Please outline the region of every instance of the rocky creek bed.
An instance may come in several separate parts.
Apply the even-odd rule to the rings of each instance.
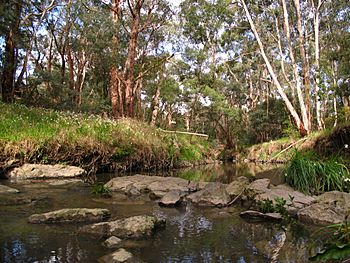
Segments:
[[[0,189],[1,201],[0,256],[1,262],[28,261],[49,262],[50,258],[56,258],[61,262],[82,261],[92,259],[102,262],[158,262],[169,261],[199,262],[203,261],[212,262],[268,262],[275,260],[282,262],[306,262],[309,255],[309,241],[319,239],[309,236],[315,226],[286,228],[274,223],[274,219],[266,218],[264,223],[253,223],[245,221],[238,216],[244,209],[235,203],[246,203],[250,200],[263,200],[267,198],[274,200],[276,196],[286,198],[289,212],[303,222],[322,225],[341,221],[350,203],[349,194],[331,192],[319,197],[308,197],[284,185],[273,186],[268,178],[252,181],[246,177],[238,177],[229,184],[214,182],[194,182],[182,178],[138,175],[113,178],[104,185],[112,191],[112,197],[107,199],[91,195],[91,187],[76,178],[76,171],[69,177],[53,172],[48,173],[60,178],[58,181],[43,175],[43,166],[40,173],[31,166],[30,173],[40,175],[28,177],[28,170],[23,169],[25,176],[21,177],[19,170],[15,171],[15,181],[2,183]]]

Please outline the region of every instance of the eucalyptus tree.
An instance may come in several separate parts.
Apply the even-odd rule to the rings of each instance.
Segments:
[[[115,23],[114,45],[114,49],[118,55],[118,62],[117,60],[111,70],[110,91],[111,101],[114,117],[136,117],[136,107],[140,102],[141,98],[142,82],[143,77],[149,72],[152,66],[146,67],[145,61],[148,55],[152,53],[161,42],[161,38],[159,35],[160,30],[168,21],[171,15],[171,11],[166,1],[142,0],[113,0],[111,8],[112,16]]]

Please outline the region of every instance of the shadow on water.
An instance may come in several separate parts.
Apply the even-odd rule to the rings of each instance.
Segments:
[[[27,219],[31,214],[45,212],[57,209],[79,207],[96,208],[94,207],[107,208],[112,212],[112,219],[144,214],[152,214],[166,219],[167,227],[146,240],[135,240],[125,241],[121,246],[131,252],[144,262],[262,262],[306,262],[309,255],[308,246],[310,239],[309,231],[302,226],[296,230],[291,228],[273,224],[267,224],[248,223],[239,218],[240,207],[216,208],[202,208],[194,207],[190,204],[179,209],[171,208],[161,208],[154,202],[146,198],[129,199],[125,196],[115,196],[110,199],[99,198],[91,194],[91,187],[82,185],[58,186],[49,185],[41,182],[28,184],[7,184],[22,191],[16,195],[24,199],[37,200],[26,204],[10,205],[0,202],[0,262],[96,262],[98,258],[113,251],[102,246],[101,241],[85,235],[81,235],[78,230],[81,225],[65,225],[61,224],[47,225],[33,225],[27,223]],[[225,165],[220,167],[206,167],[200,172],[196,169],[176,171],[177,175],[184,178],[201,181],[219,181],[227,184],[240,175],[253,176],[247,167],[243,167]],[[112,175],[100,176],[105,179]]]

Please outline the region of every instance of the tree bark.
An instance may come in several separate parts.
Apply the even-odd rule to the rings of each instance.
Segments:
[[[258,44],[260,49],[261,54],[264,60],[269,72],[278,91],[278,92],[282,98],[288,110],[292,116],[298,128],[300,134],[303,136],[307,135],[310,131],[304,125],[294,107],[291,103],[283,89],[267,56],[265,52],[265,49],[256,28],[249,11],[246,5],[244,0],[240,0],[243,6],[245,13]]]
[[[11,22],[9,30],[6,35],[5,40],[5,48],[3,64],[2,81],[1,86],[2,100],[7,103],[12,103],[14,100],[14,89],[16,66],[16,48],[17,44],[15,38],[18,33],[19,29],[21,15],[22,9],[22,3],[23,2],[19,1],[14,4],[15,6],[15,16],[14,21]]]

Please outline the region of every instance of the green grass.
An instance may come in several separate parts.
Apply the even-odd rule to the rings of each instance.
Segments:
[[[164,133],[142,122],[128,119],[117,120],[105,119],[98,116],[68,112],[61,112],[37,108],[31,108],[18,104],[5,104],[0,102],[0,163],[12,159],[19,159],[23,162],[58,163],[64,163],[82,166],[111,166],[115,163],[122,163],[123,169],[142,169],[165,168],[174,165],[177,161],[184,160],[194,161],[206,157],[209,151],[206,141],[187,135],[176,135]]]
[[[349,184],[350,176],[349,171],[339,158],[334,157],[326,160],[322,160],[317,157],[315,153],[311,151],[304,153],[296,151],[285,170],[285,179],[288,184],[300,191],[309,194],[320,194],[327,191],[337,190],[342,191],[349,191]]]

